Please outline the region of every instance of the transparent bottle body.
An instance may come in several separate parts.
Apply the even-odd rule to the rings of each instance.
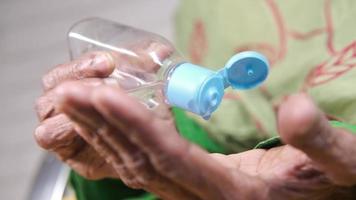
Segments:
[[[114,22],[98,18],[91,18],[80,21],[72,26],[68,33],[68,40],[71,59],[75,59],[88,52],[99,51],[107,53],[115,66],[115,71],[106,79],[111,83],[117,84],[131,95],[136,97],[150,109],[156,109],[161,104],[165,104],[164,90],[170,73],[178,64],[183,62],[182,58],[169,41],[159,35],[141,30]]]

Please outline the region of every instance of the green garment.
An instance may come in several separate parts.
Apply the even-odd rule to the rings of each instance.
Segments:
[[[276,110],[284,98],[290,94],[303,91],[309,94],[320,108],[331,118],[351,124],[356,124],[356,78],[356,22],[355,18],[356,8],[356,0],[226,0],[182,0],[176,16],[177,21],[176,32],[178,49],[191,61],[218,70],[233,54],[245,50],[255,50],[266,55],[271,64],[269,77],[262,87],[254,90],[242,91],[228,90],[221,105],[208,122],[192,115],[204,128],[214,140],[232,152],[238,152],[252,148],[260,141],[276,136]]]

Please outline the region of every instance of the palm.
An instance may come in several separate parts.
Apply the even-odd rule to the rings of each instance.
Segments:
[[[226,166],[233,170],[239,170],[253,177],[259,177],[269,185],[276,194],[275,199],[354,199],[353,195],[352,188],[346,188],[337,186],[330,181],[323,172],[319,171],[313,164],[310,158],[300,151],[288,145],[285,145],[273,148],[268,150],[256,149],[241,153],[225,156],[218,154],[212,154],[213,157],[218,160]]]

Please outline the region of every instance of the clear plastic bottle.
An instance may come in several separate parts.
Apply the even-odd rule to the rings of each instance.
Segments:
[[[74,59],[90,51],[105,51],[115,64],[115,71],[110,75],[110,79],[114,81],[130,94],[135,96],[150,109],[156,109],[161,103],[166,103],[172,106],[176,106],[197,114],[207,120],[215,109],[216,110],[221,101],[224,94],[224,89],[230,86],[237,89],[247,89],[255,87],[264,81],[268,74],[268,61],[264,56],[256,52],[244,52],[237,54],[230,59],[222,69],[216,72],[200,66],[189,63],[184,59],[169,41],[159,35],[100,18],[90,18],[78,22],[72,26],[68,34],[68,39],[71,58]]]

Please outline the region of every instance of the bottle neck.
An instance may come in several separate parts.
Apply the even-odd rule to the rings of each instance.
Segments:
[[[175,52],[165,59],[163,61],[161,64],[161,66],[157,73],[158,79],[159,81],[160,79],[163,83],[167,83],[168,82],[171,75],[175,68],[177,67],[181,64],[186,62],[179,53]]]

